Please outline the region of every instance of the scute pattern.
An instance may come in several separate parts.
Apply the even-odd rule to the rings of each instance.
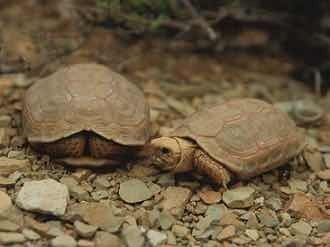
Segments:
[[[293,121],[285,113],[281,112],[270,104],[260,100],[247,98],[231,100],[224,104],[215,106],[195,113],[186,119],[183,124],[171,133],[170,136],[186,137],[192,139],[212,157],[243,178],[248,178],[257,175],[274,168],[296,155],[301,151],[305,143],[304,136],[295,125]]]
[[[30,142],[52,142],[82,131],[92,131],[108,139],[124,145],[143,145],[149,138],[149,109],[142,92],[138,87],[128,81],[123,77],[105,66],[97,64],[76,64],[61,69],[49,76],[37,82],[28,89],[24,98],[23,111],[23,129],[25,134]]]

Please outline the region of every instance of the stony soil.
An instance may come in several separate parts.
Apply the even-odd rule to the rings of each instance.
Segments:
[[[253,54],[237,50],[218,54],[208,54],[192,51],[185,43],[154,38],[130,40],[122,37],[107,29],[87,27],[81,29],[81,23],[72,16],[68,17],[55,6],[44,15],[28,0],[23,5],[9,5],[0,11],[0,22],[5,28],[2,32],[5,51],[0,58],[0,170],[0,246],[107,247],[114,246],[140,247],[145,246],[206,246],[330,246],[330,116],[328,110],[330,106],[330,96],[320,97],[314,89],[312,81],[309,86],[288,76],[300,62],[283,54]],[[314,151],[306,154],[305,161],[293,160],[283,167],[247,181],[233,181],[227,190],[211,183],[203,176],[192,173],[177,175],[162,172],[153,167],[149,160],[136,161],[117,167],[95,170],[65,167],[52,161],[49,157],[35,153],[30,148],[21,134],[21,99],[24,92],[34,81],[66,64],[87,61],[101,62],[122,73],[142,88],[151,106],[152,132],[154,137],[167,133],[185,117],[198,109],[233,98],[252,97],[263,99],[276,105],[290,114],[300,127],[304,128],[313,143]],[[43,39],[41,34],[51,38]],[[21,14],[29,10],[29,15]]]

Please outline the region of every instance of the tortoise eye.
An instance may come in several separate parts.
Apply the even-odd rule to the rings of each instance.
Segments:
[[[162,147],[160,151],[161,151],[162,154],[169,154],[171,152],[170,149],[166,148],[167,147]]]

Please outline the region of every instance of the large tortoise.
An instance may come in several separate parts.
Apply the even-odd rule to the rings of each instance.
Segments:
[[[196,112],[189,117],[168,136],[157,138],[150,143],[154,148],[154,164],[165,170],[170,170],[176,173],[189,171],[195,169],[200,172],[205,173],[214,181],[226,185],[234,175],[241,179],[249,178],[283,165],[290,159],[299,154],[305,146],[305,136],[286,113],[282,112],[270,104],[258,99],[244,98],[246,99],[234,99],[222,104]]]
[[[122,76],[103,65],[91,63],[72,65],[61,69],[47,77],[38,81],[29,88],[24,96],[22,117],[23,123],[23,132],[32,147],[39,152],[45,153],[60,160],[72,165],[81,165],[98,166],[108,164],[117,164],[127,160],[139,152],[144,144],[149,140],[149,130],[150,125],[148,105],[141,90]]]

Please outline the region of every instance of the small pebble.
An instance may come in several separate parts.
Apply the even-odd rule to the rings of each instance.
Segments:
[[[295,235],[303,235],[307,236],[311,233],[312,229],[312,227],[307,223],[303,221],[298,221],[300,222],[295,223],[290,226],[290,232]]]
[[[225,191],[223,194],[223,198],[222,198],[226,205],[231,208],[247,208],[251,206],[252,206],[254,197],[255,189],[251,187],[241,187],[234,189]]]
[[[77,244],[76,240],[72,237],[68,235],[61,235],[51,240],[51,242],[50,242],[52,247],[76,247],[77,245]]]
[[[135,203],[144,201],[150,199],[153,195],[151,191],[146,185],[145,183],[138,179],[131,179],[129,180],[124,182],[120,184],[119,195],[121,199],[128,203]]]
[[[93,237],[97,229],[97,226],[89,225],[84,223],[80,221],[75,221],[74,224],[75,229],[79,236],[80,236],[84,238],[89,238]]]

